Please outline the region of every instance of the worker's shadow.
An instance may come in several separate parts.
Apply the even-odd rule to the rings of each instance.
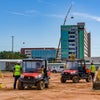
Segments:
[[[82,83],[80,84],[84,83],[82,84],[86,83],[88,83],[84,81],[80,81],[76,83],[75,83],[71,81],[67,81],[64,83],[61,84],[78,84]],[[91,82],[87,82],[89,83],[91,83]]]
[[[1,87],[0,91],[12,91],[12,90],[16,91],[20,91],[31,90],[38,90],[34,87],[30,88],[26,88],[22,90],[16,89],[11,88],[13,87],[7,87],[5,88],[6,87],[2,88]]]

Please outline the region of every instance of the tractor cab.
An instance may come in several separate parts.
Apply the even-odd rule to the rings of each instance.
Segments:
[[[86,79],[87,82],[90,82],[91,80],[91,76],[90,71],[87,67],[86,69],[85,60],[83,59],[76,59],[72,60],[74,59],[68,59],[70,60],[66,60],[66,69],[62,72],[61,77],[61,82],[64,83],[67,81],[65,80],[71,80],[75,83],[79,82],[80,79]]]
[[[20,78],[19,77],[18,85],[18,89],[23,90],[21,89],[29,88],[33,88],[31,87],[36,86],[38,90],[39,88],[40,90],[45,89],[43,88],[48,87],[49,84],[50,72],[48,71],[47,60],[39,59],[24,59],[22,62],[22,74]]]

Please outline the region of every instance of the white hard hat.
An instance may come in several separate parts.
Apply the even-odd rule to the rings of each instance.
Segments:
[[[20,61],[17,61],[18,64],[20,64]]]

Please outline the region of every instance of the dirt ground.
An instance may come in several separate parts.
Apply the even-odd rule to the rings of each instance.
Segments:
[[[72,81],[69,81],[63,84],[60,81],[60,73],[55,74],[51,74],[50,85],[48,89],[40,90],[36,90],[35,88],[30,90],[26,89],[27,90],[13,90],[13,80],[12,73],[3,73],[4,78],[2,82],[3,82],[3,88],[0,89],[0,100],[90,100],[88,99],[93,100],[100,100],[100,91],[98,90],[92,90],[92,82],[90,83],[86,83],[85,80],[80,81],[80,83],[72,83]]]

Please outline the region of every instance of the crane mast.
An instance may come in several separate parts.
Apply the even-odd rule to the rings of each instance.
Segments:
[[[67,24],[66,23],[66,20],[71,10],[72,6],[72,3],[68,9],[66,16],[65,16],[63,25]],[[58,55],[60,46],[61,41],[61,37],[60,37],[57,50],[56,54],[56,58],[55,62],[57,62]]]

